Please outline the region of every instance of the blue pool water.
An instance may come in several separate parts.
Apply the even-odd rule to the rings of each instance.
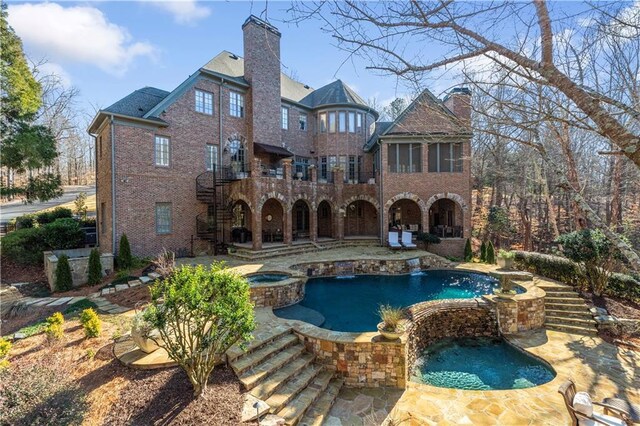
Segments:
[[[424,383],[438,387],[472,390],[499,390],[528,388],[550,382],[555,376],[555,372],[545,364],[535,358],[516,349],[502,339],[482,338],[464,338],[462,339],[446,339],[428,347],[418,359],[414,367],[413,381]]]
[[[486,275],[470,272],[446,270],[428,270],[417,274],[405,275],[360,275],[348,278],[311,278],[306,282],[305,296],[300,305],[318,311],[325,319],[325,323],[321,327],[338,331],[353,332],[375,331],[379,320],[377,312],[381,304],[388,304],[395,307],[406,307],[416,303],[429,300],[463,298],[472,298],[491,293],[499,285],[498,280]],[[276,315],[291,318],[292,313],[285,309],[275,311]]]
[[[257,274],[251,275],[247,277],[247,281],[251,283],[264,282],[268,283],[271,282],[277,282],[282,281],[290,277],[286,274],[268,273],[264,273],[262,274]]]

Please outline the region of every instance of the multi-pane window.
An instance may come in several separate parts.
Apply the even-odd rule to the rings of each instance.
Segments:
[[[211,93],[199,90],[195,90],[195,108],[196,112],[205,113],[203,114],[213,115],[213,94]]]
[[[326,156],[322,156],[321,158],[320,156],[320,179],[326,180],[328,176],[328,165],[327,158]]]
[[[355,182],[357,178],[357,173],[356,175],[357,169],[356,156],[349,156],[348,167],[348,181],[354,183],[356,183]]]
[[[307,115],[305,114],[300,114],[299,117],[299,130],[307,131]]]
[[[394,173],[414,173],[421,172],[422,168],[422,144],[416,143],[406,143],[402,144],[388,144],[388,158],[389,172]]]
[[[171,203],[156,203],[155,207],[156,229],[156,234],[169,234],[171,231],[172,222],[171,209]]]
[[[339,117],[339,132],[344,133],[347,131],[346,126],[346,112],[342,111],[338,113]]]
[[[319,116],[319,130],[321,133],[325,133],[327,130],[327,114],[325,113],[320,113]]]
[[[281,128],[285,130],[287,130],[289,126],[289,108],[285,107],[281,107]]]
[[[349,112],[348,115],[348,130],[350,133],[354,133],[356,132],[355,123],[356,117],[356,113],[354,112]]]
[[[328,116],[329,120],[329,132],[331,133],[335,133],[336,131],[336,113],[334,112],[329,112]]]
[[[205,148],[206,150],[205,155],[206,171],[213,171],[218,163],[218,146],[216,145],[207,144]]]
[[[234,117],[244,117],[244,97],[241,93],[230,91],[230,115]]]
[[[295,168],[296,177],[304,180],[308,180],[309,178],[308,170],[310,162],[310,159],[306,157],[295,156],[294,168]]]
[[[356,131],[357,133],[361,133],[362,132],[363,124],[362,125],[363,119],[363,114],[361,113],[357,113],[356,120]]]
[[[428,146],[428,172],[463,172],[462,143],[435,143]]]
[[[155,136],[155,150],[154,148],[155,164],[157,166],[169,166],[170,162],[170,142],[169,138],[161,136]]]

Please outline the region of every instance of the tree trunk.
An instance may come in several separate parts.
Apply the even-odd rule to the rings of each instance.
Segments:
[[[622,163],[623,159],[619,156],[615,156],[612,167],[610,193],[611,193],[610,210],[610,223],[618,233],[622,233],[623,229],[622,224],[622,204],[621,191],[622,169]]]
[[[580,184],[575,160],[571,146],[570,141],[569,127],[567,123],[562,123],[560,131],[554,125],[553,128],[564,154],[567,168],[567,179],[575,192],[580,192]],[[580,230],[586,228],[587,224],[586,219],[579,205],[573,199],[571,202],[571,207],[575,229]]]

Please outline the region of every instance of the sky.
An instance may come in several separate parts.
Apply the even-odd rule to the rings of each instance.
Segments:
[[[42,68],[45,73],[57,73],[67,85],[75,87],[81,91],[78,106],[92,115],[95,109],[106,107],[135,90],[147,86],[151,86],[170,91],[222,50],[228,50],[242,56],[242,24],[251,13],[261,17],[266,2],[197,2],[188,0],[177,2],[109,1],[75,2],[9,2],[9,22],[23,42],[26,55],[33,62],[48,61]],[[338,49],[330,34],[321,30],[321,22],[312,20],[298,26],[288,23],[290,16],[287,12],[290,2],[268,2],[268,18],[281,32],[281,56],[283,71],[294,74],[301,81],[316,89],[338,78],[342,79],[365,99],[375,97],[383,106],[399,96],[403,96],[410,91],[398,83],[395,77],[378,75],[366,69],[366,65],[361,58],[350,58],[348,53]],[[430,87],[439,95],[437,87]]]

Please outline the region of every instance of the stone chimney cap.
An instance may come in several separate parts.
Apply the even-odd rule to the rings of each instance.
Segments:
[[[457,88],[453,88],[449,93],[450,94],[460,94],[471,95],[471,91],[469,88],[465,87],[455,87]]]
[[[268,30],[269,31],[278,36],[281,36],[281,34],[277,28],[266,21],[261,19],[254,15],[250,15],[245,21],[241,28],[245,29],[243,28],[250,23],[253,23]]]

